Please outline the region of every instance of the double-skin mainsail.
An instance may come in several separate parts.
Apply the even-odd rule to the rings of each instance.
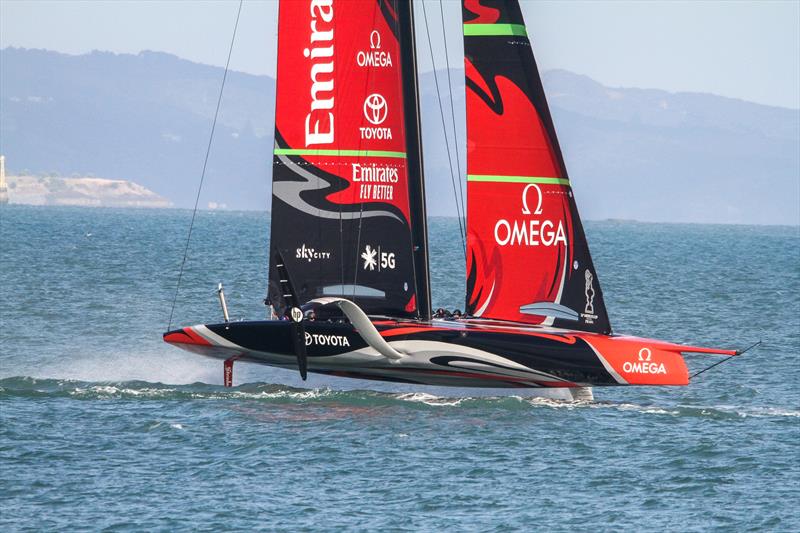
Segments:
[[[278,315],[284,315],[286,307],[277,264],[285,264],[300,303],[327,296],[349,298],[370,315],[430,319],[430,310],[425,213],[417,97],[412,5],[404,0],[379,0],[372,2],[344,2],[329,0],[281,2],[279,10],[279,21],[269,298]]]

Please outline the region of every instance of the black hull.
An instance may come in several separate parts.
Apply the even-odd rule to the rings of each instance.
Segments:
[[[337,321],[305,321],[304,326],[309,373],[404,383],[466,387],[571,387],[631,385],[686,385],[689,379],[680,351],[720,353],[724,351],[688,347],[633,337],[615,337],[589,333],[479,320],[389,321],[372,320],[384,341],[403,356],[397,360],[388,359],[367,343],[350,323]],[[166,333],[165,341],[199,354],[225,360],[236,360],[292,369],[297,369],[291,322],[275,320],[194,326]]]

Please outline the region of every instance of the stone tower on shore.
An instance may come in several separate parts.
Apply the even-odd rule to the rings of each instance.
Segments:
[[[7,185],[5,179],[5,157],[0,154],[0,205],[6,204],[9,202]]]

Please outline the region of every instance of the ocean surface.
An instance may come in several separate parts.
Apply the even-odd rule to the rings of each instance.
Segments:
[[[615,331],[676,341],[740,348],[762,339],[763,345],[698,377],[688,388],[595,388],[595,401],[575,402],[526,394],[478,395],[470,390],[402,386],[313,376],[303,384],[294,372],[238,363],[234,389],[222,389],[222,365],[163,344],[191,212],[179,210],[131,210],[4,206],[0,210],[0,530],[379,530],[800,531],[800,230],[796,227],[664,225],[629,222],[588,222],[586,230]],[[233,318],[263,318],[267,267],[268,219],[264,213],[199,212],[172,325],[220,321],[215,285],[224,281]],[[434,306],[463,307],[464,265],[455,219],[433,219],[430,228]],[[698,369],[718,359],[695,355],[689,367]]]

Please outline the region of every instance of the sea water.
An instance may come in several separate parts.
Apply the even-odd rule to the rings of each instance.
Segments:
[[[576,402],[514,394],[482,396],[471,390],[399,386],[310,375],[305,384],[291,371],[237,364],[234,389],[223,389],[221,364],[163,344],[191,213],[183,210],[130,210],[5,206],[0,209],[0,530],[212,530],[233,529],[552,530],[799,531],[800,523],[800,237],[797,227],[665,225],[630,222],[587,222],[586,231],[615,331],[701,345],[740,348],[762,339],[762,347],[713,369],[683,388],[596,388],[594,402]],[[172,327],[221,320],[215,289],[223,281],[233,319],[262,319],[267,272],[268,217],[263,213],[199,212],[172,318]],[[430,224],[433,306],[463,307],[464,255],[456,219],[433,219]],[[695,355],[688,363],[695,371],[719,359]]]

